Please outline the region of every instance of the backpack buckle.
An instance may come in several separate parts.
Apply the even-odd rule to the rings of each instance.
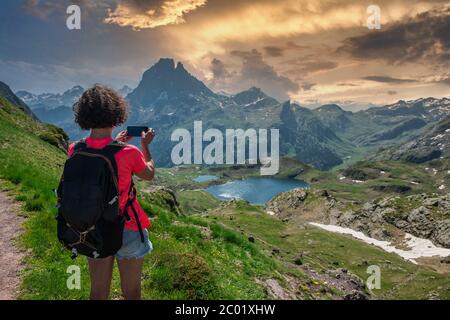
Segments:
[[[72,254],[71,258],[73,261],[76,257],[77,259],[78,253],[76,248],[72,248]]]
[[[112,205],[118,200],[118,196],[115,196],[112,200],[107,203],[110,205]]]

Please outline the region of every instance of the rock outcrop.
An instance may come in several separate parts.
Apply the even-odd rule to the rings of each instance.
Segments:
[[[386,198],[380,201],[376,201],[364,203],[360,209],[350,209],[343,211],[335,208],[329,212],[329,223],[339,225],[363,232],[373,237],[389,241],[392,235],[388,230],[388,225],[391,225],[415,236],[421,238],[429,239],[438,245],[448,248],[450,248],[450,194],[439,196],[424,194],[401,197],[394,197]]]

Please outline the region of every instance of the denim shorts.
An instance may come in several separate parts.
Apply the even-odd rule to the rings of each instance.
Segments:
[[[144,235],[144,242],[142,242],[139,231],[135,231],[129,230],[124,229],[123,238],[123,242],[122,246],[118,252],[116,253],[115,257],[120,260],[125,259],[133,259],[142,258],[153,250],[152,242],[149,239],[149,234],[147,229],[143,229]]]

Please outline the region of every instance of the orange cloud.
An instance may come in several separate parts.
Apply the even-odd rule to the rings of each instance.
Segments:
[[[146,2],[137,0],[131,1],[126,1],[122,0],[118,4],[114,10],[108,9],[108,15],[104,20],[105,23],[114,24],[124,27],[129,26],[136,30],[155,28],[167,25],[184,23],[185,21],[183,17],[185,14],[198,8],[206,4],[207,0],[171,0]]]

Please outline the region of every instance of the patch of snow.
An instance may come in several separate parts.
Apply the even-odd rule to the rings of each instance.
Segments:
[[[275,215],[275,212],[271,211],[267,211],[267,215],[268,214],[271,216]]]
[[[419,183],[414,181],[410,181],[410,183],[415,185],[419,185]]]
[[[380,171],[381,172],[379,173],[383,175],[387,173],[384,171]]]
[[[347,234],[353,236],[353,237],[366,243],[374,245],[388,252],[396,253],[397,254],[405,259],[417,264],[415,259],[423,257],[435,257],[433,256],[445,257],[450,256],[450,249],[435,246],[430,240],[419,238],[407,233],[405,235],[405,241],[407,246],[410,250],[397,249],[391,242],[378,240],[367,236],[362,233],[349,228],[332,225],[327,225],[316,223],[311,223],[309,224],[325,230],[341,234]]]
[[[341,176],[340,178],[339,176],[339,180],[343,180],[347,178],[345,176]]]
[[[445,189],[445,185],[441,185],[437,188],[440,190],[441,190]]]
[[[364,181],[358,180],[352,180],[353,183],[364,183]]]
[[[259,98],[256,100],[250,103],[244,105],[244,107],[246,107],[256,104],[261,101],[265,99],[265,97],[261,98]]]

